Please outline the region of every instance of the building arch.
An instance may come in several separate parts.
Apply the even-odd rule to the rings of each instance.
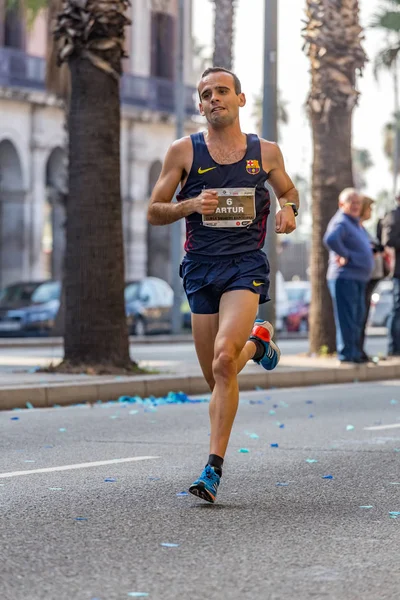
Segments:
[[[8,139],[3,139],[0,143],[0,288],[23,278],[24,256],[28,251],[26,247],[26,232],[25,205],[26,195],[24,191],[22,168],[20,157],[15,145]]]
[[[42,239],[42,250],[44,261],[46,276],[53,279],[62,280],[63,262],[64,258],[66,242],[65,221],[66,223],[66,174],[67,158],[65,150],[60,147],[56,147],[50,152],[46,165],[46,196],[44,220]]]
[[[147,275],[152,276],[159,277],[170,282],[171,278],[170,255],[170,226],[159,227],[155,227],[148,223],[147,230]],[[148,196],[150,196],[161,172],[162,166],[161,161],[157,160],[150,165],[148,180]]]

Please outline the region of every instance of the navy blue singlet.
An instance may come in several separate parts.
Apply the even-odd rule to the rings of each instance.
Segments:
[[[270,197],[265,185],[269,175],[262,169],[261,149],[260,140],[256,134],[247,134],[247,148],[246,153],[242,160],[232,164],[218,164],[212,159],[206,144],[203,132],[191,135],[193,150],[193,163],[187,180],[177,197],[178,201],[197,197],[205,189],[244,187],[245,188],[255,188],[256,217],[249,226],[238,228],[211,228],[202,224],[202,215],[194,213],[186,217],[186,235],[185,250],[189,256],[193,253],[208,256],[227,256],[262,249],[264,244],[267,220],[270,210]]]

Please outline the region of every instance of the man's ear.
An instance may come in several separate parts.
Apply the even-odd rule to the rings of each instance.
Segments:
[[[239,105],[240,107],[244,107],[246,104],[246,98],[244,93],[240,93],[238,96],[239,100]]]
[[[202,103],[199,103],[199,111],[202,117],[203,116],[205,115],[202,105]]]

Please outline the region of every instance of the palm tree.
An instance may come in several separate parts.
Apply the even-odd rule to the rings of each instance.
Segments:
[[[214,29],[214,42],[213,65],[232,70],[233,60],[232,56],[233,52],[234,15],[236,0],[212,0],[215,6]]]
[[[311,63],[311,88],[308,100],[308,106],[313,134],[314,153],[312,182],[313,220],[311,263],[312,301],[310,317],[310,351],[318,354],[323,346],[331,353],[335,350],[335,331],[332,306],[325,279],[326,277],[328,254],[322,243],[322,239],[330,219],[337,210],[339,193],[345,188],[353,185],[351,141],[351,131],[352,113],[359,96],[356,87],[356,74],[364,67],[366,56],[361,44],[362,29],[359,23],[359,0],[306,0],[306,23],[303,33],[306,51]]]
[[[124,30],[129,21],[126,15],[129,0],[63,0],[56,18],[55,38],[58,48],[59,64],[68,63],[71,85],[68,115],[69,161],[65,269],[64,283],[66,303],[64,349],[64,359],[57,371],[130,372],[137,367],[130,359],[128,335],[124,299],[124,261],[120,180],[120,107],[119,84],[122,69],[121,62],[124,55]]]
[[[394,116],[392,129],[389,127],[386,131],[391,133],[392,141],[393,197],[395,197],[397,192],[397,182],[399,169],[400,153],[400,135],[398,114],[400,114],[398,75],[398,70],[400,51],[400,0],[383,0],[380,9],[372,18],[371,27],[378,28],[384,31],[387,35],[387,46],[380,51],[375,58],[374,63],[374,72],[376,79],[382,70],[387,70],[391,73],[393,80],[394,102]]]

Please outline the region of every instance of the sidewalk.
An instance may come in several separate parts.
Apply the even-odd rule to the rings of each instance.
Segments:
[[[164,396],[170,391],[182,391],[189,395],[210,393],[198,366],[189,365],[186,371],[181,370],[180,374],[166,374],[139,376],[98,376],[19,372],[0,374],[0,410],[23,408],[29,403],[35,407],[50,407],[56,405],[64,406],[79,403],[115,400],[122,396]],[[267,390],[276,387],[293,387],[392,379],[400,378],[400,359],[388,359],[377,364],[359,365],[340,365],[335,358],[312,358],[305,355],[287,355],[282,357],[279,367],[274,372],[266,372],[254,363],[248,364],[239,377],[240,390],[252,390],[259,387]]]

